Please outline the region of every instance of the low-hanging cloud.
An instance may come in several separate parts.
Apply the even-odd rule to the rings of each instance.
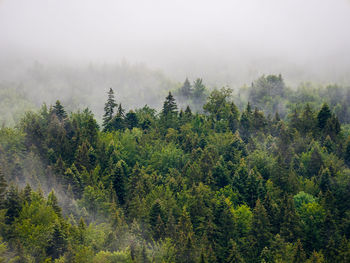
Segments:
[[[138,0],[123,1],[117,0],[4,0],[0,2],[0,56],[4,58],[17,57],[42,61],[56,60],[64,63],[73,62],[83,62],[114,63],[124,58],[132,62],[143,62],[153,67],[161,68],[174,77],[180,79],[187,75],[198,75],[217,76],[218,82],[241,80],[239,76],[250,73],[258,74],[276,71],[295,77],[296,73],[304,73],[299,78],[329,78],[329,81],[340,80],[348,74],[350,62],[350,32],[348,28],[350,24],[350,3],[346,0],[283,0],[238,0],[232,1],[226,0],[212,1],[206,0],[178,1],[150,0],[146,1]]]

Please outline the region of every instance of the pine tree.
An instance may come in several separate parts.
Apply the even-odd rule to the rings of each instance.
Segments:
[[[344,159],[346,164],[350,167],[350,137],[349,137],[346,144],[345,148]]]
[[[59,100],[58,99],[53,107],[53,112],[57,117],[60,121],[61,121],[67,118],[67,114]]]
[[[240,253],[237,246],[236,242],[234,242],[231,238],[230,243],[230,249],[228,258],[226,260],[227,263],[243,263],[245,262]]]
[[[192,96],[193,90],[192,92],[192,87],[187,77],[185,80],[185,81],[182,86],[180,90],[180,96],[181,96],[186,99],[190,98]]]
[[[252,234],[253,238],[257,241],[257,246],[258,254],[260,254],[260,252],[264,247],[268,245],[272,237],[271,230],[271,226],[266,210],[262,204],[261,203],[259,198],[256,202],[256,205],[254,209],[252,224]]]
[[[46,250],[48,255],[52,256],[53,260],[54,259],[58,258],[65,252],[67,243],[66,238],[59,224],[55,224],[54,226],[54,230],[50,241],[48,242],[48,246]]]
[[[114,93],[113,89],[111,87],[108,93],[108,98],[106,103],[105,104],[104,110],[105,112],[103,118],[103,126],[105,131],[108,130],[108,125],[110,121],[111,121],[113,117],[114,109],[117,105],[115,102]]]
[[[332,116],[331,112],[327,103],[324,103],[322,106],[322,107],[317,116],[318,123],[318,127],[322,130],[324,129],[327,123],[327,120]]]
[[[128,129],[132,130],[133,128],[138,126],[138,119],[136,113],[134,111],[130,110],[126,115],[125,119],[126,125]]]
[[[31,194],[32,196],[32,190],[31,186],[27,183],[23,191],[23,193],[24,201],[28,203],[29,204],[31,203],[32,199]]]
[[[5,196],[6,192],[7,184],[5,177],[3,173],[1,165],[0,166],[0,208],[1,210],[4,206],[5,202]]]
[[[12,224],[16,217],[18,217],[21,209],[22,205],[21,199],[19,194],[18,189],[11,185],[7,193],[6,202],[6,208],[7,210],[5,216],[5,223],[8,224]]]
[[[195,103],[197,111],[198,111],[202,110],[202,106],[204,105],[206,99],[206,95],[205,94],[206,88],[204,84],[203,83],[202,79],[199,78],[194,81],[193,90],[193,102]]]
[[[304,263],[306,259],[306,254],[304,250],[301,242],[300,239],[298,239],[294,249],[293,263]]]
[[[52,190],[49,194],[47,200],[48,205],[52,207],[56,214],[60,217],[62,217],[62,210],[58,203],[58,200],[53,189]]]
[[[282,201],[282,205],[280,218],[282,218],[282,220],[280,228],[280,233],[283,238],[288,242],[294,242],[300,233],[300,220],[295,210],[294,202],[293,198],[286,195],[285,195]]]
[[[154,238],[157,240],[164,234],[164,216],[162,208],[158,200],[152,205],[152,206],[149,213],[149,223],[151,227],[151,229],[153,233]]]
[[[125,203],[126,191],[126,180],[125,167],[126,165],[124,161],[120,160],[121,161],[118,161],[113,170],[112,174],[112,178],[113,186],[115,190],[116,194],[118,198],[119,204],[123,205]]]
[[[162,112],[163,116],[174,115],[178,114],[177,113],[177,106],[175,100],[175,99],[171,93],[170,91],[165,101],[164,102]]]

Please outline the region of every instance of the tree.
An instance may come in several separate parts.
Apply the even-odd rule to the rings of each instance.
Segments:
[[[17,216],[18,218],[22,205],[21,199],[19,194],[18,189],[11,185],[7,193],[6,200],[6,206],[7,210],[5,216],[5,222],[6,224],[10,224],[14,221]]]
[[[112,172],[112,178],[113,186],[115,190],[116,194],[118,198],[119,203],[122,205],[125,203],[126,191],[126,173],[125,175],[126,169],[126,165],[124,161],[120,160],[121,161],[118,161],[116,165]]]
[[[53,107],[53,111],[52,112],[57,116],[60,121],[62,121],[67,118],[67,114],[59,100],[58,99]]]
[[[4,207],[5,197],[7,185],[7,183],[4,176],[1,165],[0,166],[0,209],[2,209]]]
[[[177,106],[175,100],[175,99],[171,93],[170,91],[168,95],[165,100],[163,105],[162,114],[163,116],[176,115],[177,113]]]
[[[245,262],[240,253],[237,246],[236,242],[234,242],[231,238],[230,243],[230,245],[231,247],[229,252],[229,256],[226,261],[228,263],[243,263]]]
[[[115,102],[114,93],[113,89],[111,87],[108,93],[108,98],[106,103],[105,104],[104,110],[105,112],[103,116],[103,123],[104,131],[108,130],[108,125],[110,121],[111,121],[113,117],[114,109],[117,105]]]
[[[300,239],[298,239],[294,249],[293,263],[304,263],[306,259],[306,254],[304,250],[301,242]]]
[[[133,128],[138,126],[138,121],[136,113],[134,111],[130,110],[126,115],[125,119],[126,125],[128,129],[132,130]]]
[[[164,234],[164,213],[160,204],[158,200],[152,205],[152,206],[149,213],[149,221],[154,238],[157,240],[163,236]]]
[[[322,106],[322,107],[317,116],[318,123],[318,127],[322,130],[324,129],[327,123],[327,120],[332,116],[331,112],[327,103],[324,103]]]
[[[258,250],[258,254],[260,254],[260,252],[264,247],[268,245],[272,237],[271,230],[271,226],[266,210],[260,201],[260,199],[259,198],[256,202],[256,206],[255,206],[253,214],[252,227],[252,232],[251,232],[253,239],[255,239],[257,243],[257,247],[255,248]]]
[[[196,107],[197,111],[200,111],[202,107],[205,102],[206,97],[205,93],[206,89],[205,85],[203,83],[202,79],[199,78],[194,81],[193,90],[193,101]]]
[[[345,162],[350,168],[350,137],[349,137],[346,143],[344,157]]]
[[[48,255],[52,256],[53,259],[59,258],[65,251],[66,250],[67,242],[64,232],[62,230],[60,225],[59,224],[55,224],[54,226],[54,230],[51,238],[49,242],[48,241],[48,246],[46,249]]]
[[[191,98],[193,91],[192,92],[192,87],[187,77],[185,80],[185,81],[180,89],[180,96],[181,96],[186,99]]]

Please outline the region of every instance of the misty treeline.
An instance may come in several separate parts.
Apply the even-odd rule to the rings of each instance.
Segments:
[[[263,76],[237,94],[227,87],[209,92],[200,78],[191,83],[188,79],[178,88],[164,96],[162,109],[158,111],[147,105],[133,110],[125,110],[126,105],[112,88],[106,93],[101,127],[89,109],[71,112],[59,101],[50,106],[43,105],[40,110],[26,113],[14,127],[1,127],[0,132],[0,233],[1,237],[0,252],[2,262],[252,262],[350,262],[350,169],[349,88],[334,86],[315,88],[304,86],[294,91],[286,87],[281,76]]]

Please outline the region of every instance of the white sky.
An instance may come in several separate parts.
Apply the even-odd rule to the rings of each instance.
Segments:
[[[0,0],[0,56],[15,56],[32,57],[36,59],[55,58],[83,61],[114,62],[124,58],[132,62],[144,62],[152,66],[165,67],[169,64],[180,65],[182,60],[187,68],[200,67],[202,61],[222,60],[228,63],[240,63],[273,57],[301,65],[313,63],[318,66],[323,63],[340,64],[345,68],[350,65],[350,1],[346,0],[183,0],[30,0]]]

